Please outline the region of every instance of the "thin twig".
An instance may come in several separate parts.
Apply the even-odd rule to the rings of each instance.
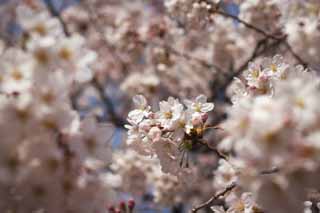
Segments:
[[[205,146],[209,149],[213,151],[220,159],[228,160],[228,156],[227,156],[222,153],[217,149],[209,146],[208,143],[205,142],[200,140],[199,142],[201,142],[199,143]]]
[[[122,71],[126,71],[127,70],[127,66],[126,63],[125,63],[117,52],[116,47],[113,45],[106,39],[105,34],[103,30],[104,28],[101,23],[99,16],[95,13],[94,9],[90,3],[83,0],[81,0],[82,4],[86,7],[89,14],[89,19],[91,24],[94,28],[94,29],[100,36],[100,38],[104,46],[110,55],[113,59],[113,60],[118,62],[120,66]]]
[[[192,56],[191,56],[188,54],[181,52],[177,50],[172,47],[168,46],[166,46],[166,49],[172,53],[176,55],[184,58],[188,60],[192,60],[197,62],[203,66],[209,69],[214,68],[218,71],[221,72],[223,72],[222,68],[221,68],[214,64],[208,62],[202,59]]]
[[[213,15],[214,14],[218,14],[223,16],[227,18],[230,18],[242,24],[246,27],[251,29],[259,33],[265,37],[267,37],[276,40],[282,40],[283,36],[279,37],[276,36],[272,34],[270,34],[259,28],[241,19],[237,16],[230,14],[220,10],[212,10]]]
[[[116,112],[113,104],[110,97],[106,94],[104,88],[98,81],[96,77],[94,77],[91,82],[91,83],[97,91],[102,101],[105,106],[106,111],[107,110],[112,122],[116,127],[120,128],[124,128],[124,126],[126,123],[122,118],[118,116]]]
[[[52,0],[49,0],[45,1],[47,7],[49,12],[50,12],[52,16],[57,18],[61,24],[62,26],[63,31],[65,35],[65,36],[69,37],[70,35],[70,33],[68,29],[67,25],[61,16],[60,12],[56,10],[53,4]]]
[[[268,175],[276,173],[277,173],[281,170],[277,167],[274,167],[268,170],[264,170],[259,172],[260,175]]]
[[[268,33],[260,28],[249,23],[241,19],[237,16],[230,14],[220,10],[214,10],[210,11],[213,14],[218,14],[223,16],[227,18],[230,18],[242,24],[246,27],[253,30],[262,35],[268,38],[279,41],[283,42],[283,43],[287,49],[298,62],[305,67],[308,67],[308,63],[301,58],[297,53],[295,53],[291,46],[288,42],[287,39],[287,35],[283,35],[279,37],[272,34]]]
[[[222,191],[217,193],[217,194],[213,196],[207,201],[193,208],[191,212],[194,213],[195,213],[199,210],[203,208],[210,207],[208,206],[212,205],[212,203],[221,197],[225,196],[226,194],[230,192],[236,187],[237,187],[237,184],[234,182],[228,186]]]
[[[227,77],[221,86],[217,89],[214,90],[216,91],[212,96],[213,101],[217,96],[220,90],[221,91],[225,91],[234,78],[240,75],[248,65],[250,61],[254,60],[256,57],[262,54],[271,46],[274,46],[274,44],[271,44],[270,46],[266,45],[268,38],[263,38],[265,39],[260,40],[256,45],[253,52],[248,58],[237,70],[233,72],[228,76]],[[280,41],[276,40],[278,41],[274,42],[278,44]],[[264,45],[264,47],[261,51],[261,46],[262,48]],[[213,85],[215,85],[214,82]]]
[[[289,52],[293,55],[300,64],[305,67],[308,67],[307,61],[306,63],[297,53],[295,53],[291,46],[288,42],[287,39],[284,43],[284,44]]]

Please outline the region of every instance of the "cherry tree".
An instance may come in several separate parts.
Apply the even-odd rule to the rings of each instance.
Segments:
[[[158,212],[167,209],[172,212],[191,212],[240,213],[273,212],[311,213],[320,211],[320,107],[320,80],[318,72],[320,61],[320,2],[316,0],[130,0],[55,1],[27,0],[14,0],[0,2],[0,213],[104,213]]]

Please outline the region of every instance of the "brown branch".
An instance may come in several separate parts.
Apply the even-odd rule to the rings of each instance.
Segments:
[[[277,173],[281,170],[277,167],[273,167],[273,168],[266,170],[260,171],[259,174],[262,175],[268,175],[276,173]]]
[[[52,0],[47,0],[49,1],[45,1],[46,6],[48,10],[52,16],[57,18],[61,24],[62,26],[63,31],[65,35],[65,36],[69,37],[71,35],[68,29],[67,25],[61,16],[60,12],[56,10],[53,4]]]
[[[199,140],[199,143],[205,146],[210,150],[214,152],[218,157],[218,158],[226,160],[228,160],[228,156],[227,156],[222,153],[217,149],[210,146],[209,145],[209,144],[203,141]]]
[[[220,90],[221,92],[221,90],[225,91],[234,78],[240,75],[248,65],[250,61],[254,60],[256,57],[261,55],[262,54],[271,47],[272,47],[279,44],[281,40],[280,41],[278,40],[272,44],[270,46],[266,45],[268,41],[268,38],[264,38],[257,43],[251,55],[237,70],[233,72],[228,76],[220,87],[216,89],[214,89],[215,93],[212,96],[213,101],[217,96]],[[262,49],[260,48],[265,47]],[[215,85],[214,82],[213,85]]]
[[[94,29],[100,36],[102,42],[109,54],[113,59],[113,60],[118,62],[120,66],[122,71],[126,71],[127,70],[127,66],[126,64],[119,55],[116,50],[116,47],[109,42],[105,37],[104,31],[103,30],[104,28],[101,23],[99,16],[95,13],[94,9],[90,3],[84,0],[80,0],[80,1],[87,10],[89,14],[89,19],[91,24],[94,28]]]
[[[209,69],[214,68],[218,71],[221,72],[223,72],[222,68],[221,68],[214,64],[208,62],[202,59],[192,56],[191,56],[188,54],[181,52],[177,50],[172,47],[168,46],[166,46],[166,49],[172,53],[176,55],[184,58],[188,60],[196,61],[197,62],[203,66]]]
[[[118,116],[116,112],[113,104],[110,97],[107,95],[105,91],[103,86],[101,85],[96,77],[94,77],[91,81],[91,83],[93,86],[97,91],[98,92],[101,99],[110,117],[111,122],[117,127],[120,128],[124,128],[124,125],[127,123],[119,116]]]
[[[284,36],[278,37],[272,34],[270,34],[259,28],[241,19],[237,16],[230,14],[220,10],[211,10],[213,11],[209,11],[214,14],[218,14],[223,16],[227,18],[230,18],[242,24],[246,27],[253,30],[262,35],[265,37],[276,40],[282,40]]]
[[[219,192],[215,195],[213,196],[207,201],[193,208],[191,212],[194,213],[195,213],[199,210],[203,208],[210,207],[208,206],[212,205],[212,203],[221,197],[225,196],[226,194],[230,192],[235,188],[237,187],[237,185],[234,181],[233,183],[226,187],[223,191]]]
[[[305,67],[308,67],[308,63],[301,58],[298,54],[294,52],[291,46],[288,42],[287,39],[287,35],[281,36],[279,37],[272,34],[268,33],[260,28],[253,25],[241,19],[237,16],[230,14],[220,10],[215,10],[213,9],[209,11],[213,14],[218,14],[223,16],[227,18],[230,18],[242,24],[246,27],[253,30],[258,33],[264,36],[265,37],[275,40],[280,41],[284,44],[287,49],[291,54],[299,63]]]
[[[297,53],[295,53],[291,46],[288,42],[287,40],[284,42],[284,46],[285,45],[287,49],[300,64],[305,67],[308,67],[308,63],[303,60]]]

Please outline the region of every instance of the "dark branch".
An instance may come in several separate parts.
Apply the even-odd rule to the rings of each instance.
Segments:
[[[282,40],[283,36],[279,37],[276,36],[272,34],[270,34],[259,28],[239,18],[238,16],[232,15],[220,10],[212,10],[211,12],[214,14],[218,14],[223,16],[227,18],[230,18],[242,24],[246,27],[255,31],[258,33],[259,33],[265,37],[270,38],[276,40]]]
[[[217,96],[220,91],[225,91],[230,84],[233,80],[233,79],[241,74],[248,65],[250,61],[254,60],[256,57],[262,55],[265,51],[274,46],[279,45],[279,44],[281,41],[282,40],[278,40],[273,43],[267,46],[268,38],[264,38],[257,43],[252,54],[251,55],[237,70],[233,72],[228,76],[227,77],[223,83],[219,88],[214,89],[214,93],[212,96],[212,100],[216,99]],[[212,84],[215,85],[215,83]]]
[[[46,7],[47,5],[48,10],[51,14],[52,16],[57,18],[61,24],[63,29],[63,31],[65,35],[65,36],[69,37],[70,35],[70,33],[68,29],[67,24],[66,24],[61,16],[60,12],[56,10],[56,9],[53,4],[52,0],[47,0],[46,2],[45,0]]]
[[[295,53],[290,45],[287,40],[287,36],[285,35],[283,35],[279,37],[272,34],[268,33],[260,28],[257,27],[245,21],[234,15],[226,13],[226,12],[220,10],[216,10],[212,9],[210,12],[213,14],[218,14],[223,16],[227,18],[230,18],[242,24],[246,27],[253,30],[258,33],[266,37],[267,38],[272,39],[277,41],[281,41],[285,46],[287,49],[298,62],[305,67],[308,67],[308,63],[301,58],[297,53]]]
[[[225,196],[226,194],[230,192],[236,187],[237,187],[237,184],[235,182],[225,188],[223,191],[219,192],[215,195],[212,197],[207,201],[197,206],[192,209],[192,213],[196,213],[199,210],[203,208],[210,207],[208,206],[212,205],[212,203],[221,197]]]
[[[206,68],[210,69],[213,68],[220,72],[223,72],[222,68],[221,68],[214,64],[208,62],[199,58],[192,56],[189,55],[185,53],[183,53],[177,50],[172,47],[168,46],[166,46],[166,49],[170,52],[176,55],[184,58],[188,60],[196,61],[197,62]]]
[[[228,156],[227,156],[222,153],[217,149],[209,146],[208,143],[200,140],[199,142],[201,142],[199,143],[205,146],[210,150],[214,152],[218,157],[218,158],[226,160],[228,160]]]
[[[101,99],[110,117],[111,122],[117,127],[120,128],[124,128],[124,125],[127,123],[119,116],[118,116],[116,112],[113,104],[110,97],[107,95],[105,91],[103,86],[99,83],[97,79],[94,77],[91,82],[91,83],[97,91],[98,92]]]
[[[277,173],[281,170],[277,167],[274,167],[268,170],[264,170],[259,172],[261,173],[258,174],[263,175],[268,175],[276,173]]]

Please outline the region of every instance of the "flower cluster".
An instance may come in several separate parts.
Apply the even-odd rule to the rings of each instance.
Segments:
[[[72,35],[68,37],[62,33],[63,29],[57,18],[52,18],[43,5],[39,3],[33,7],[22,4],[17,7],[16,11],[19,22],[27,37],[23,42],[23,48],[13,47],[4,49],[0,56],[0,134],[1,138],[0,149],[0,212],[94,212],[102,210],[106,202],[113,197],[111,189],[101,178],[99,168],[110,163],[111,159],[111,147],[108,141],[112,138],[113,127],[107,124],[98,124],[94,116],[88,116],[81,120],[78,114],[72,107],[70,97],[73,88],[81,82],[90,80],[93,75],[90,65],[95,57],[95,53],[85,47],[84,39],[79,35]]]
[[[169,12],[178,18],[183,22],[192,23],[193,26],[198,25],[205,25],[208,21],[212,20],[211,13],[210,15],[210,10],[214,10],[217,5],[219,4],[220,0],[211,0],[207,1],[199,0],[193,0],[189,1],[183,0],[166,0],[165,2],[165,6],[166,6]]]
[[[31,0],[10,0],[0,5],[0,212],[52,212],[132,212],[134,207],[139,211],[141,202],[150,194],[159,205],[199,209],[206,207],[217,213],[262,212],[310,212],[319,207],[320,141],[320,79],[318,75],[320,46],[319,26],[320,0],[156,0],[152,1],[138,0],[103,0],[81,1],[58,12],[49,1]],[[135,196],[137,202],[121,202],[128,194]],[[98,121],[92,112],[97,109],[103,112]],[[104,119],[111,121],[114,125],[102,123]],[[213,195],[211,203],[203,200]],[[129,103],[132,96],[135,108]],[[183,100],[188,97],[197,97],[192,100]],[[224,206],[218,205],[221,197]],[[215,105],[207,102],[207,96]],[[112,206],[120,200],[118,207]],[[126,114],[128,123],[124,126]],[[126,143],[120,144],[125,137]]]
[[[222,126],[229,134],[219,145],[221,150],[234,152],[235,158],[227,164],[223,163],[216,172],[215,183],[221,186],[221,181],[230,185],[230,181],[239,183],[241,187],[252,192],[255,200],[265,209],[279,211],[279,208],[292,210],[294,212],[302,211],[303,201],[307,199],[306,188],[318,189],[317,179],[319,174],[319,138],[319,120],[320,112],[317,107],[320,96],[319,77],[311,72],[305,72],[281,61],[278,55],[271,59],[264,59],[267,65],[256,66],[252,69],[252,63],[249,68],[249,72],[245,74],[249,91],[244,90],[247,95],[243,95],[228,111],[228,119]],[[268,88],[257,94],[248,95],[252,88]],[[268,87],[260,87],[259,80],[269,83]],[[263,177],[271,171],[279,171],[269,176]],[[288,204],[293,200],[300,201],[295,205]],[[295,190],[296,197],[290,197],[294,191],[290,190]],[[286,200],[280,205],[278,200]],[[298,175],[304,175],[301,180]]]
[[[151,112],[151,107],[147,105],[147,101],[142,95],[138,95],[133,98],[133,100],[137,108],[128,114],[128,119],[129,125],[125,125],[128,130],[128,135],[127,144],[132,147],[141,154],[150,155],[156,154],[159,157],[163,172],[177,174],[180,172],[179,159],[179,155],[183,152],[180,164],[184,163],[184,152],[190,150],[194,144],[195,139],[200,140],[206,127],[206,122],[208,118],[208,114],[215,106],[211,103],[207,103],[207,98],[203,95],[198,96],[195,100],[185,100],[183,105],[179,100],[172,97],[169,97],[167,101],[161,101],[159,104],[159,111],[155,112]]]
[[[275,84],[281,81],[285,81],[290,80],[290,76],[299,75],[303,75],[306,70],[301,66],[294,66],[287,63],[281,55],[276,55],[271,58],[262,58],[261,60],[254,62],[250,62],[246,71],[245,69],[243,76],[243,80],[236,78],[230,88],[230,92],[234,103],[246,96],[273,95],[275,91],[274,92]]]
[[[319,58],[317,57],[319,53],[319,42],[320,36],[319,23],[320,5],[318,1],[305,1],[303,2],[299,1],[293,2],[287,2],[286,7],[282,9],[284,14],[283,19],[286,24],[284,30],[288,37],[288,41],[296,52],[300,52],[302,58],[310,63],[310,66],[317,67],[319,63]]]

